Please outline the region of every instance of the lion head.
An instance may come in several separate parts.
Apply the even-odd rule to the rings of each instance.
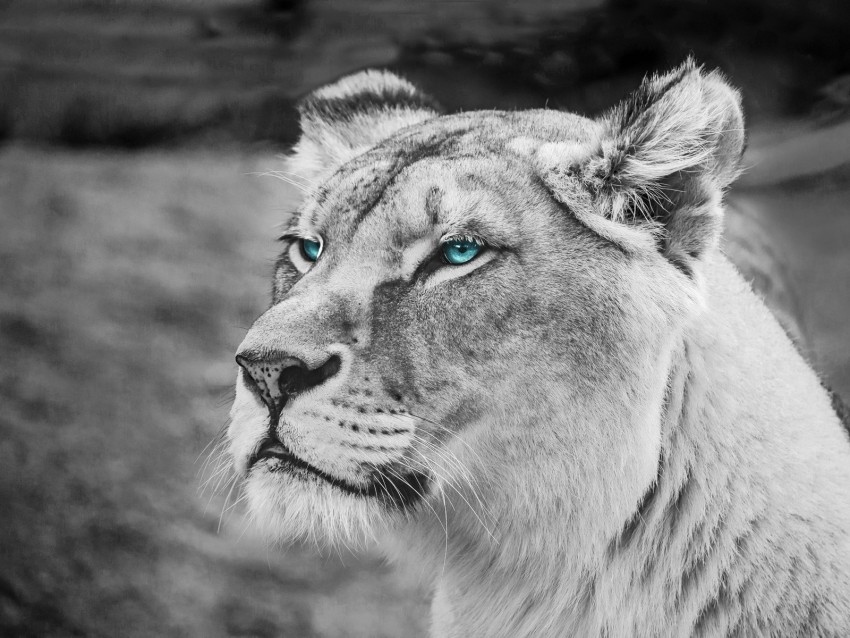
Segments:
[[[702,310],[702,265],[719,240],[722,192],[735,175],[744,142],[739,95],[716,73],[706,73],[690,61],[669,74],[648,78],[635,93],[597,120],[550,110],[440,114],[433,102],[406,81],[384,72],[362,72],[314,92],[300,104],[302,135],[285,168],[309,187],[282,238],[284,248],[274,270],[272,304],[250,329],[238,351],[239,375],[228,440],[236,468],[244,475],[253,514],[278,538],[353,542],[378,530],[415,528],[436,537],[494,533],[498,528],[532,526],[539,517],[561,515],[565,535],[602,539],[621,527],[657,473],[668,361],[685,325]]]

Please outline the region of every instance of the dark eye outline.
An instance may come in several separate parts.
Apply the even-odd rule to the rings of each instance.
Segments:
[[[474,237],[451,237],[441,241],[439,251],[444,263],[451,266],[462,266],[471,262],[480,256],[485,250],[487,246],[484,242]],[[461,244],[473,245],[478,248],[473,255],[464,261],[454,262],[450,260],[446,252],[447,247],[454,245]]]
[[[453,268],[461,267],[470,263],[493,248],[490,245],[478,238],[473,236],[451,236],[441,240],[436,250],[425,260],[421,263],[414,273],[413,278],[422,280],[427,278],[436,271],[446,267]],[[446,259],[443,250],[443,246],[449,242],[463,240],[472,241],[480,245],[481,249],[475,256],[468,261],[460,264],[453,264]]]
[[[318,240],[309,238],[301,238],[298,240],[299,244],[299,249],[302,257],[307,261],[314,264],[319,258],[323,251],[323,243],[319,238]],[[315,256],[308,252],[307,247],[306,247],[308,243],[316,246]]]
[[[287,244],[287,248],[285,254],[287,261],[302,275],[307,273],[314,266],[316,261],[320,258],[324,251],[324,241],[320,235],[305,236],[299,233],[285,233],[278,238],[278,240]],[[304,249],[304,242],[319,243],[319,250],[314,261]]]

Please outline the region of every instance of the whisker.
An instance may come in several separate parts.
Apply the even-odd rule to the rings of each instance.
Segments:
[[[442,485],[438,485],[441,499],[443,505],[445,521],[446,521],[445,529],[446,531],[445,535],[444,554],[444,562],[441,571],[441,577],[445,575],[445,570],[447,565],[448,549],[449,540],[448,533],[448,516],[445,492]]]
[[[417,419],[424,421],[440,429],[447,434],[453,437],[464,445],[467,450],[474,455],[479,462],[482,462],[481,457],[475,449],[471,447],[469,443],[459,436],[460,435],[443,424],[423,416],[408,412],[412,416]]]
[[[221,530],[221,527],[225,512],[227,509],[227,505],[233,490],[236,486],[238,482],[238,477],[234,474],[232,478],[229,482],[230,483],[230,487],[224,499],[221,512],[219,516],[217,528],[217,534],[219,534]]]
[[[382,472],[390,469],[387,467],[377,472],[377,476],[379,479],[379,483],[384,492],[385,496],[389,499],[393,498],[389,491],[387,487],[386,478]],[[398,494],[399,498],[403,500],[402,495],[396,486],[392,484],[393,490],[394,488],[397,494]],[[408,511],[404,510],[405,519],[409,522],[410,516]]]
[[[223,427],[219,429],[218,433],[212,438],[200,452],[193,463],[196,465],[201,458],[210,448],[210,446],[214,446],[213,449],[221,443],[226,434],[227,428],[227,422]]]
[[[317,182],[305,176],[295,172],[282,170],[278,170],[277,172],[294,177],[315,186]],[[284,156],[280,158],[285,162],[288,157]]]
[[[445,481],[445,484],[454,490],[466,504],[483,528],[494,542],[498,543],[498,541],[490,529],[473,506],[458,487],[454,485],[454,483],[450,481]],[[429,460],[419,450],[414,447],[413,451],[420,455],[427,464]],[[417,439],[421,442],[423,440]],[[470,487],[472,489],[471,484]]]
[[[475,476],[471,473],[466,465],[449,449],[444,446],[440,447],[423,439],[417,435],[413,435],[421,444],[444,460],[460,470],[461,476],[471,490],[473,495],[485,514],[489,516],[489,510],[483,502],[474,483],[478,481]]]
[[[439,517],[436,511],[430,504],[422,493],[414,487],[402,476],[395,472],[396,471],[392,468],[388,466],[383,468],[383,471],[388,471],[395,477],[400,480],[411,489],[428,508],[433,512],[435,517],[444,529],[447,535],[447,529],[445,524]],[[412,467],[402,462],[403,465],[412,471],[416,471]],[[399,492],[400,499],[402,496],[400,492]]]
[[[431,449],[436,453],[444,452],[454,458],[461,469],[465,479],[473,493],[476,500],[485,512],[489,514],[489,511],[482,501],[473,482],[477,482],[477,478],[470,473],[466,465],[450,450],[444,446],[439,451],[435,446],[431,445]],[[452,436],[456,440],[461,442],[469,452],[471,452],[477,461],[484,464],[479,454],[465,441],[458,434],[439,422],[414,414],[410,411],[410,415],[431,424]],[[423,441],[426,446],[430,444]],[[433,433],[427,432],[433,437]]]
[[[316,183],[303,176],[290,172],[279,170],[270,170],[268,171],[250,172],[246,175],[265,177],[272,177],[291,185],[303,192],[308,192],[316,187]]]
[[[212,484],[212,491],[215,493],[221,484],[221,479],[227,475],[232,469],[230,462],[226,455],[227,454],[221,454],[217,457],[215,468],[211,470],[209,477],[201,484],[199,491],[202,495]]]

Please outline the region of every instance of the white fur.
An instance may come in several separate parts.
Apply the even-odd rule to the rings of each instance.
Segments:
[[[500,523],[493,532],[500,541],[496,549],[471,520],[459,537],[478,536],[482,556],[457,556],[437,580],[433,612],[434,637],[604,635],[621,636],[758,635],[757,620],[771,636],[801,635],[795,607],[822,596],[826,619],[819,629],[825,636],[845,636],[850,624],[850,515],[847,492],[850,481],[850,453],[846,438],[816,377],[794,351],[787,337],[729,264],[717,254],[712,259],[708,287],[709,309],[673,340],[675,353],[653,382],[662,388],[671,372],[669,409],[659,426],[663,462],[658,489],[662,500],[672,501],[688,462],[697,488],[681,506],[681,533],[728,520],[729,532],[720,535],[704,570],[703,593],[678,616],[670,613],[682,572],[691,570],[700,550],[684,536],[669,536],[659,515],[644,521],[644,539],[612,560],[604,559],[605,536],[592,528],[576,530],[580,545],[566,539],[557,517]],[[718,619],[716,626],[696,631],[700,599],[709,600],[721,577],[747,594]],[[737,537],[751,543],[754,555],[741,556]],[[437,540],[425,561],[438,561]],[[597,584],[590,598],[583,589],[590,580]],[[419,546],[398,559],[421,556]],[[559,488],[557,479],[545,487],[555,494]],[[649,578],[642,577],[647,565],[653,566]],[[649,437],[643,443],[652,447],[658,442]],[[579,546],[598,550],[577,552]],[[533,554],[521,548],[532,545]]]
[[[264,461],[248,473],[248,493],[254,514],[274,539],[358,544],[375,536],[389,556],[434,584],[432,633],[436,638],[569,636],[654,637],[754,635],[850,636],[850,446],[824,389],[767,309],[718,250],[723,190],[735,176],[743,139],[739,97],[720,77],[688,63],[671,74],[649,78],[632,99],[596,121],[550,112],[465,114],[438,119],[428,110],[381,109],[340,122],[307,121],[291,162],[294,171],[318,183],[339,170],[327,184],[343,194],[384,173],[394,159],[381,143],[409,125],[408,135],[474,128],[489,141],[503,140],[500,153],[482,149],[481,137],[462,138],[468,158],[430,158],[397,174],[354,233],[328,240],[323,254],[253,326],[242,347],[295,355],[313,367],[335,352],[344,364],[336,376],[287,405],[276,433],[299,458],[355,486],[369,483],[368,466],[424,471],[432,478],[424,498],[403,510],[345,492],[315,476],[276,471]],[[445,233],[469,233],[472,226],[494,249],[460,268],[437,270],[421,284],[412,275]],[[241,471],[268,428],[268,418],[239,381],[229,436],[236,465]],[[385,75],[342,82],[315,95],[333,99],[397,82]],[[322,224],[347,212],[307,194],[301,215]],[[371,308],[383,285],[401,289],[389,306]],[[370,148],[375,162],[348,170],[344,162]],[[423,212],[434,188],[441,190],[440,211]],[[418,393],[393,389],[393,382],[418,383]],[[459,408],[476,407],[457,424]]]

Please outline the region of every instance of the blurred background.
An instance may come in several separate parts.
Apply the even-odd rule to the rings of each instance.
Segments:
[[[427,626],[427,592],[371,555],[320,555],[308,547],[268,548],[245,523],[237,492],[207,447],[225,423],[236,369],[232,356],[246,329],[267,303],[275,233],[296,199],[292,188],[260,173],[273,167],[299,133],[292,102],[312,88],[364,67],[389,67],[421,85],[449,110],[544,107],[597,114],[636,87],[645,73],[674,66],[691,53],[742,88],[750,133],[745,174],[730,194],[728,250],[782,317],[793,317],[801,347],[831,387],[850,397],[850,4],[843,0],[528,0],[502,3],[496,0],[0,0],[0,636],[424,636]]]

